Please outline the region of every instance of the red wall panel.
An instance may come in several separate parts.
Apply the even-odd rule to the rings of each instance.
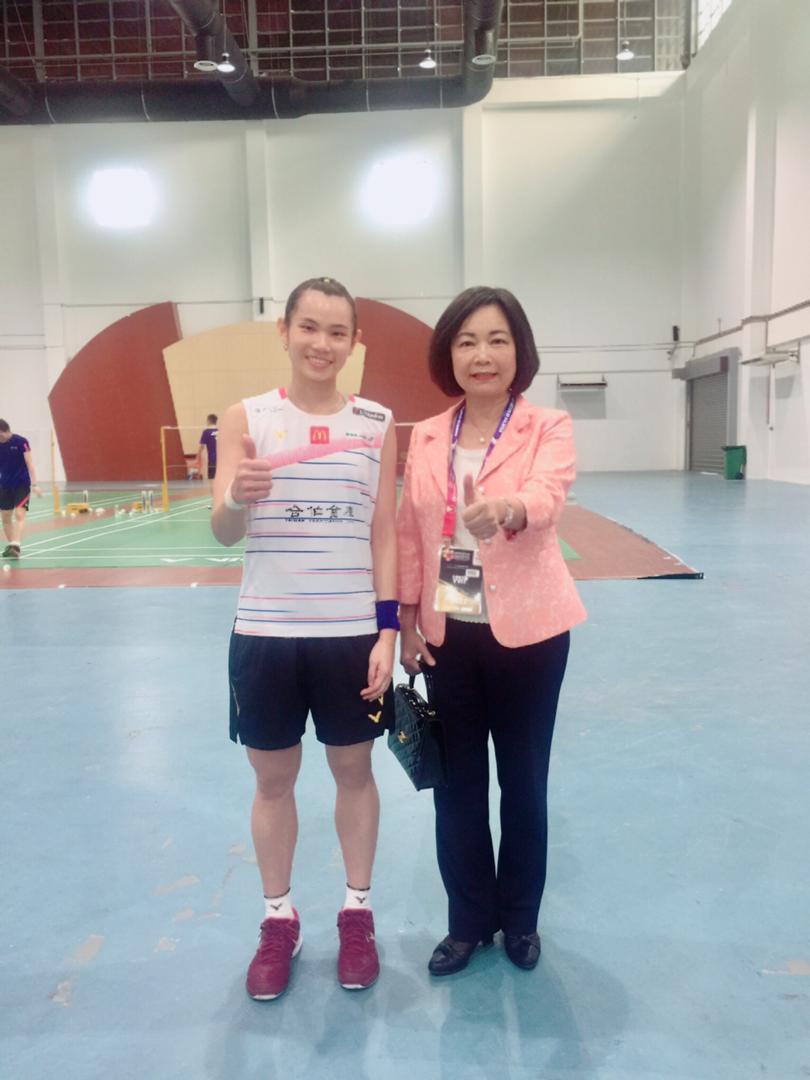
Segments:
[[[139,311],[107,327],[81,349],[65,368],[49,394],[50,407],[68,481],[154,481],[162,478],[159,432],[161,425],[177,425],[176,416],[162,350],[181,338],[175,305],[169,301]],[[167,448],[171,477],[185,477],[184,458],[177,433],[168,433]]]
[[[396,423],[409,423],[421,420],[447,409],[452,402],[430,380],[427,359],[432,329],[417,318],[381,302],[361,298],[357,300],[358,322],[366,352],[361,394],[393,409]],[[399,473],[403,471],[412,428],[397,428]]]

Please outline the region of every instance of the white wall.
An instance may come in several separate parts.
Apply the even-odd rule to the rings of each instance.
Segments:
[[[32,182],[33,164],[30,134],[22,128],[0,128],[0,251],[4,252],[0,265],[0,416],[8,420],[12,428],[31,438],[36,464],[43,476],[50,475],[47,463],[47,441],[44,451],[39,434],[49,432],[50,422],[46,398],[48,384],[44,348],[44,332],[36,222],[36,201]]]
[[[695,356],[708,355],[735,345],[742,349],[737,440],[748,446],[748,476],[810,484],[810,220],[806,207],[810,169],[810,9],[805,0],[774,0],[766,6],[751,0],[735,0],[687,74],[685,160],[689,189],[689,241],[685,272],[684,320],[687,336],[697,341]],[[768,348],[801,352],[801,362],[766,366],[744,363],[762,355]]]
[[[299,281],[323,273],[345,281],[355,294],[388,301],[432,323],[447,303],[461,288],[462,217],[460,195],[461,159],[461,112],[416,111],[312,117],[267,124],[270,272],[274,300],[280,303]],[[404,155],[429,162],[437,181],[436,200],[428,217],[406,228],[382,227],[370,218],[359,194],[374,165]]]
[[[522,91],[536,96],[532,107],[509,99],[516,89],[506,86],[484,109],[483,156],[483,269],[486,279],[512,289],[523,302],[535,330],[543,364],[541,376],[528,395],[537,402],[570,410],[574,417],[581,470],[672,469],[682,466],[682,388],[672,380],[669,354],[672,326],[680,323],[681,208],[679,199],[681,94],[678,79],[648,78],[625,77],[535,80]],[[575,372],[606,377],[607,391],[557,391],[557,376]]]
[[[241,125],[216,124],[172,124],[80,125],[53,129],[51,151],[58,178],[55,188],[59,259],[62,271],[66,347],[70,356],[107,324],[140,307],[170,299],[179,303],[184,332],[189,333],[236,318],[250,317],[251,286],[248,253],[248,223],[243,131]],[[150,174],[159,194],[155,219],[145,228],[117,230],[96,226],[86,207],[86,190],[95,169],[135,164]]]

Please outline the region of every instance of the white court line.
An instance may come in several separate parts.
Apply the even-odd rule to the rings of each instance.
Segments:
[[[139,514],[139,524],[154,521],[164,520],[179,513],[185,513],[189,510],[199,510],[202,506],[202,501],[195,501],[191,504],[189,500],[184,500],[182,506],[177,506],[166,513],[160,511],[144,514]],[[105,518],[103,522],[96,522],[92,514],[85,518],[85,523],[75,526],[79,528],[83,526],[84,535],[95,535],[101,532],[122,527],[132,522],[116,519],[110,520]],[[41,543],[49,542],[47,537],[42,540],[33,542],[35,546]],[[50,538],[57,538],[59,531],[52,533]]]
[[[207,555],[182,555],[170,556],[153,555],[146,551],[140,556],[117,553],[104,554],[60,554],[58,560],[54,559],[60,567],[70,560],[83,561],[116,560],[115,564],[129,560],[151,559],[152,563],[143,564],[149,566],[156,562],[168,563],[181,562],[188,562],[194,565],[199,565],[200,561],[230,563],[242,563],[242,556],[234,557],[220,556],[215,554]],[[22,563],[28,563],[32,565],[39,561],[47,561],[53,559],[49,552],[39,552],[32,555],[22,555]]]
[[[135,501],[135,494],[140,498],[140,493],[134,491],[128,495],[123,492],[116,496],[110,496],[104,499],[90,500],[91,510],[87,518],[92,519],[92,506],[113,506]],[[48,518],[59,518],[62,514],[55,514],[52,509],[41,509],[29,510],[27,518],[28,521],[36,521]],[[84,491],[72,492],[60,492],[60,501],[66,504],[69,501],[81,501],[77,498],[67,498],[67,496],[82,496]],[[46,492],[38,502],[52,501],[52,493]]]
[[[101,552],[94,550],[92,554],[60,554],[60,561],[71,559],[130,559],[149,558],[157,560],[169,560],[178,559],[195,560],[220,558],[241,561],[243,555],[231,556],[221,555],[221,549],[213,549],[203,553],[196,552],[191,554],[184,553],[183,549],[176,549],[175,554],[171,555],[149,549],[144,549],[137,553],[129,553],[114,549],[103,549]],[[52,558],[48,550],[44,550],[29,555],[23,552],[22,561]]]
[[[143,552],[147,551],[159,554],[175,552],[179,550],[183,552],[217,552],[224,549],[218,546],[196,546],[178,545],[168,546],[150,545],[149,547],[138,545],[130,546],[112,546],[108,548],[95,548],[96,552],[100,554],[111,554],[121,552]]]
[[[34,547],[41,548],[45,551],[56,551],[82,543],[102,533],[106,533],[111,530],[124,531],[157,523],[200,508],[196,506],[187,509],[170,511],[166,514],[158,514],[148,515],[143,519],[134,523],[130,522],[125,523],[116,521],[93,528],[84,529],[81,537],[63,544],[53,544],[53,537],[26,545],[27,551]]]

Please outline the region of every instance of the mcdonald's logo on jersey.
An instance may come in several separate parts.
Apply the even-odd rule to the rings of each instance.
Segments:
[[[330,430],[328,426],[310,426],[310,444],[327,444],[330,440]]]

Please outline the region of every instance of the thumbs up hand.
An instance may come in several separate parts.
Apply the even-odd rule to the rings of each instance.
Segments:
[[[231,497],[240,504],[249,504],[267,498],[272,486],[272,478],[271,465],[267,460],[258,458],[254,439],[249,434],[241,434],[243,458],[239,461],[231,487]]]
[[[471,534],[477,539],[488,539],[496,535],[500,524],[506,513],[506,508],[503,498],[488,498],[483,495],[483,489],[476,490],[474,481],[472,476],[468,474],[464,478],[463,487],[465,508],[462,514],[462,520]]]

